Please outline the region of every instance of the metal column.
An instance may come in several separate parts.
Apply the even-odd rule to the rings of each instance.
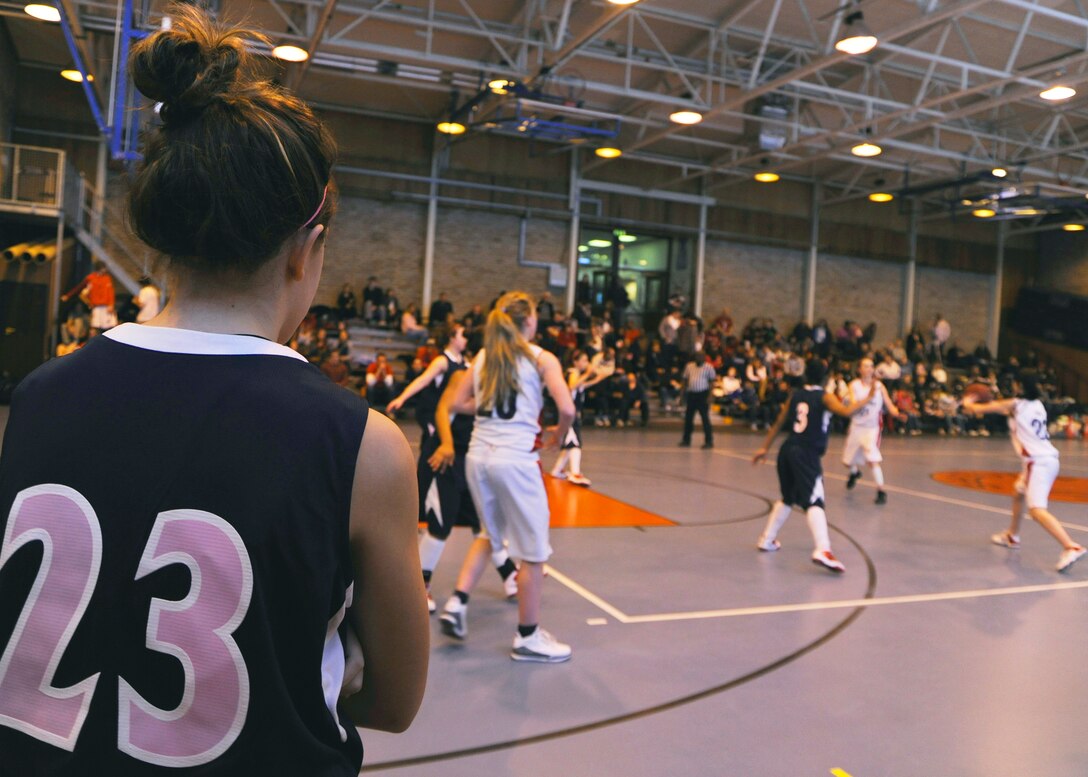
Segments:
[[[908,241],[908,262],[904,268],[903,290],[902,294],[900,328],[900,333],[907,333],[912,328],[915,318],[915,297],[917,250],[917,230],[918,204],[916,199],[912,199],[910,205]]]
[[[700,204],[699,217],[699,227],[694,284],[693,305],[694,314],[698,317],[702,317],[703,293],[703,287],[705,271],[706,240],[707,230],[708,205],[704,202]],[[703,186],[705,190],[705,177]]]
[[[998,227],[995,276],[992,281],[992,295],[989,313],[989,322],[987,344],[992,354],[997,358],[999,341],[1001,321],[1003,281],[1007,222],[1000,222]]]
[[[432,152],[432,156],[426,226],[423,274],[422,302],[419,318],[429,314],[433,288],[433,274],[438,198],[438,180],[440,152],[436,144]]]
[[[804,319],[810,327],[815,323],[815,300],[819,234],[820,205],[821,187],[819,183],[814,183],[812,189],[810,239],[809,252],[806,267],[803,307]]]
[[[574,310],[577,284],[578,248],[580,236],[580,215],[579,154],[576,147],[571,153],[569,192],[568,205],[571,216],[568,249],[567,283],[566,296],[566,311],[569,316]]]

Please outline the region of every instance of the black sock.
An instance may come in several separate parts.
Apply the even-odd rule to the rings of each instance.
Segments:
[[[425,585],[429,588],[430,583],[433,571],[424,569],[422,572],[423,578]]]
[[[537,630],[537,624],[527,625],[523,625],[519,624],[517,628],[520,636],[524,638],[529,636]]]
[[[517,568],[512,559],[507,558],[503,564],[497,567],[497,570],[504,582],[511,574],[517,573]]]
[[[455,590],[453,594],[462,604],[467,605],[469,598],[469,594],[459,590]]]

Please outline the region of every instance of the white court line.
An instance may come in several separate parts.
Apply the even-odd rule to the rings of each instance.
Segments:
[[[1088,581],[1084,581],[998,588],[860,599],[840,600],[754,607],[641,615],[628,615],[548,565],[547,569],[550,576],[604,611],[623,624],[653,623],[763,615],[906,604],[922,603],[1040,593],[1088,588]]]

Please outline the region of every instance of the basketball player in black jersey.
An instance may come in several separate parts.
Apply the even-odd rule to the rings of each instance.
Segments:
[[[410,449],[397,427],[280,343],[287,341],[312,303],[322,270],[326,233],[335,205],[332,140],[304,102],[261,78],[252,50],[263,37],[219,26],[193,5],[167,8],[172,24],[140,41],[132,50],[131,75],[139,91],[161,106],[162,127],[153,131],[130,191],[130,216],[137,235],[167,259],[172,299],[153,321],[114,328],[75,353],[44,365],[22,381],[13,399],[0,468],[0,774],[109,777],[282,775],[356,777],[363,758],[357,725],[399,732],[411,723],[422,699],[429,650],[425,599],[416,549],[416,493]],[[362,646],[361,692],[343,697],[361,658],[349,645]]]
[[[755,464],[765,458],[779,431],[785,426],[788,435],[778,454],[777,467],[781,496],[772,507],[763,533],[757,543],[758,550],[772,552],[780,549],[777,534],[795,506],[804,511],[814,540],[813,562],[836,573],[845,572],[845,566],[832,554],[825,511],[821,458],[826,451],[831,413],[847,418],[863,409],[875,390],[876,382],[865,400],[848,408],[832,393],[825,390],[826,366],[821,360],[813,359],[806,366],[804,387],[794,390],[768,434],[763,446],[754,455],[752,460]]]
[[[436,410],[441,397],[457,373],[466,369],[468,362],[464,355],[467,343],[463,324],[454,324],[439,335],[437,344],[444,351],[386,407],[390,414],[400,409],[409,398],[417,395],[416,418],[423,431],[417,468],[420,510],[419,519],[427,528],[419,537],[419,554],[427,596],[428,611],[433,614],[437,606],[430,592],[431,577],[454,525],[468,526],[475,534],[480,532],[479,519],[465,482],[463,455],[467,450],[472,431],[473,420],[471,415],[457,415],[452,422],[453,444],[461,455],[450,472],[436,469],[430,462],[441,444],[437,431]],[[493,562],[504,584],[504,591],[509,599],[517,596],[517,568],[505,549],[493,552]]]

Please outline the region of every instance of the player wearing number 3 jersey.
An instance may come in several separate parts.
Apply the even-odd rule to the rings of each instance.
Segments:
[[[873,388],[863,402],[848,409],[831,393],[822,388],[826,374],[826,366],[822,361],[813,359],[806,366],[804,387],[794,391],[770,430],[762,448],[753,455],[753,464],[764,458],[778,433],[785,427],[788,435],[778,454],[777,467],[781,496],[772,506],[764,531],[757,543],[758,549],[769,552],[777,551],[780,546],[777,535],[795,506],[804,511],[814,540],[813,562],[834,572],[842,573],[846,568],[831,552],[825,509],[821,459],[827,448],[830,417],[832,413],[845,417],[860,412],[872,395]]]
[[[1059,473],[1059,453],[1048,438],[1046,408],[1040,400],[1041,393],[1035,376],[1026,376],[1020,382],[1020,398],[980,403],[974,402],[968,394],[964,402],[964,411],[979,415],[989,413],[1007,416],[1013,446],[1021,460],[1022,469],[1014,487],[1011,521],[1008,529],[991,537],[992,543],[1016,550],[1020,546],[1019,529],[1025,502],[1029,513],[1063,548],[1056,567],[1058,572],[1064,572],[1087,553],[1085,548],[1074,542],[1056,517],[1047,509],[1049,493]]]
[[[168,774],[357,776],[363,751],[356,725],[401,731],[411,723],[422,697],[428,659],[426,605],[415,541],[416,497],[410,448],[396,427],[284,346],[312,303],[323,263],[325,233],[334,211],[331,140],[306,105],[256,77],[249,63],[250,34],[216,27],[199,9],[170,8],[173,24],[138,43],[131,54],[134,83],[161,107],[162,119],[129,194],[132,222],[140,236],[169,260],[171,298],[163,311],[146,325],[125,324],[24,378],[13,398],[0,467],[0,775],[125,777]]]

